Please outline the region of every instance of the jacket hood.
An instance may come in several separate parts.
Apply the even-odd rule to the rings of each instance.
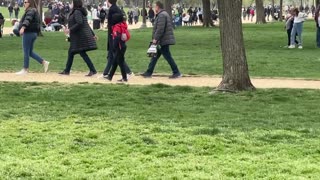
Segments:
[[[124,18],[123,20],[123,15],[119,13],[115,13],[117,14],[112,15],[112,22],[113,20],[114,24],[119,24],[117,23],[123,22]]]
[[[82,12],[81,13],[85,16],[89,15],[88,14],[87,10],[83,7],[79,8],[75,8],[74,10],[78,10]]]

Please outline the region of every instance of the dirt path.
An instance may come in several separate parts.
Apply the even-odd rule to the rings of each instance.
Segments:
[[[5,82],[37,82],[48,83],[55,82],[72,84],[81,83],[96,83],[107,84],[116,83],[116,79],[120,79],[119,75],[114,76],[114,82],[110,82],[104,79],[99,77],[99,75],[92,77],[85,77],[83,73],[75,73],[68,76],[62,76],[55,73],[49,73],[45,74],[41,73],[29,73],[28,75],[22,76],[15,75],[14,73],[0,73],[0,81]],[[222,79],[218,77],[208,76],[195,77],[193,76],[187,77],[183,77],[179,79],[169,79],[165,76],[156,76],[152,78],[148,78],[146,79],[140,76],[131,77],[128,84],[133,85],[146,85],[157,84],[161,83],[173,86],[183,86],[206,87],[216,87]],[[252,80],[253,84],[258,88],[279,88],[310,89],[320,89],[320,80],[313,80],[291,79],[287,79],[283,78],[279,79],[256,78]]]

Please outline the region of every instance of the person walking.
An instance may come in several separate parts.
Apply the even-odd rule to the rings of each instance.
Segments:
[[[307,17],[308,16],[304,13],[298,11],[300,10],[298,8],[294,8],[296,9],[293,9],[294,21],[293,28],[291,32],[291,45],[289,47],[290,49],[294,49],[296,46],[295,39],[297,33],[298,36],[298,47],[299,49],[303,49],[302,42],[302,36],[303,28],[303,24]]]
[[[178,78],[182,77],[182,76],[170,52],[170,45],[174,45],[176,41],[174,36],[171,18],[168,13],[164,10],[164,5],[159,1],[157,1],[155,7],[156,17],[153,29],[153,33],[152,38],[153,38],[152,43],[160,45],[160,48],[156,56],[152,58],[147,70],[147,71],[141,74],[143,77],[148,78],[152,77],[153,72],[157,62],[161,55],[165,58],[171,67],[173,74],[168,78]]]
[[[123,14],[119,7],[116,5],[117,1],[118,0],[108,0],[109,11],[108,14],[108,25],[107,23],[108,31],[108,35],[107,48],[108,52],[107,59],[107,64],[105,70],[104,68],[103,77],[106,78],[107,78],[110,72],[111,68],[114,63],[114,50],[112,32],[112,27],[116,24],[113,20],[113,15],[118,14]],[[129,75],[133,75],[132,71],[131,70],[128,66],[126,62],[124,62],[125,70],[126,68],[126,73]]]
[[[83,6],[82,0],[73,0],[70,7],[72,8],[68,21],[68,28],[70,29],[65,28],[64,30],[65,34],[69,34],[70,40],[70,46],[68,52],[68,57],[65,69],[58,74],[65,75],[69,75],[73,62],[75,54],[79,54],[83,59],[87,65],[90,71],[87,76],[94,76],[97,72],[91,60],[86,52],[97,49],[96,40],[97,38],[94,33],[90,27],[88,23],[87,17],[88,13]]]
[[[11,3],[10,3],[8,7],[8,8],[10,19],[11,22],[13,15],[13,7]]]
[[[317,33],[316,37],[317,47],[320,48],[320,4],[315,11],[315,15],[314,19],[316,24],[317,29]]]
[[[148,16],[149,20],[152,25],[154,24],[155,13],[153,9],[151,8],[153,7],[150,7],[148,12]]]
[[[121,71],[122,77],[123,78],[117,81],[119,82],[127,82],[128,80],[127,75],[124,64],[125,60],[124,56],[127,48],[126,43],[129,37],[123,38],[123,34],[125,34],[125,32],[128,32],[128,26],[125,20],[124,19],[122,14],[114,14],[112,18],[115,24],[112,29],[112,36],[114,45],[114,57],[115,59],[113,63],[112,68],[109,74],[106,78],[107,79],[111,81],[112,81],[113,77],[118,66],[119,66]]]
[[[24,0],[24,4],[25,12],[21,19],[19,26],[20,31],[19,32],[21,36],[23,36],[22,40],[23,40],[24,63],[23,69],[15,74],[20,75],[25,75],[28,73],[29,67],[29,61],[30,57],[31,57],[41,64],[43,65],[44,70],[45,74],[48,71],[49,63],[50,62],[46,61],[38,55],[37,54],[33,52],[34,44],[38,35],[40,31],[40,16],[37,11],[35,1],[31,0]]]
[[[19,13],[20,9],[17,3],[14,8],[15,19],[19,20],[18,19],[19,17]]]

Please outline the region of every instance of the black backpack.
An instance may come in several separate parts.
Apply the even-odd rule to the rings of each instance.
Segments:
[[[98,16],[102,19],[105,19],[106,17],[106,12],[103,8],[100,12],[100,16]]]

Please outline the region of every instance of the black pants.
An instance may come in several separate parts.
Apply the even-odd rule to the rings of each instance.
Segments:
[[[107,63],[106,67],[104,71],[103,75],[108,75],[110,72],[111,68],[114,63],[115,58],[114,57],[115,55],[114,54],[113,41],[112,36],[113,35],[109,34],[108,41],[108,48]],[[125,70],[127,74],[131,74],[132,71],[131,70],[127,64],[125,60],[124,59],[124,64]]]
[[[114,56],[115,58],[109,75],[110,79],[112,79],[118,66],[119,66],[121,71],[122,77],[123,80],[127,80],[127,75],[125,67],[125,62],[124,58],[126,50],[126,47],[125,47],[120,50],[121,49],[117,49],[114,54],[116,56]]]
[[[288,29],[287,31],[288,39],[288,46],[292,45],[291,44],[291,35],[292,29]],[[298,40],[297,42],[296,37],[295,38],[295,43],[298,44]],[[297,34],[296,35],[297,37]]]
[[[83,59],[87,65],[90,71],[92,72],[96,72],[96,70],[92,62],[89,57],[85,51],[83,51],[79,53],[80,55]],[[69,73],[71,69],[73,63],[74,57],[75,54],[79,54],[78,53],[74,53],[69,50],[68,53],[68,58],[66,66],[65,72],[68,72]]]
[[[173,58],[172,57],[169,47],[169,45],[163,45],[165,46],[161,46],[161,48],[158,53],[157,56],[152,58],[150,63],[148,67],[147,73],[151,76],[155,68],[157,62],[161,55],[166,59],[172,70],[173,74],[178,74],[180,73],[178,68]]]

